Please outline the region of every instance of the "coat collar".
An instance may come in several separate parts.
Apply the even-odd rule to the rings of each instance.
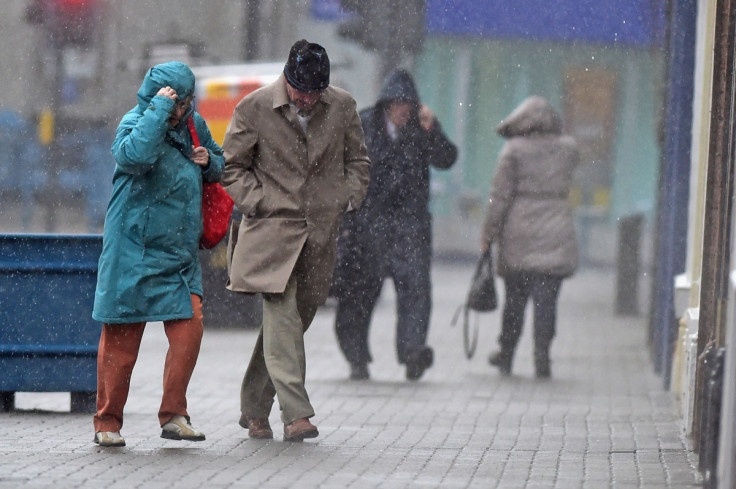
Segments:
[[[288,106],[290,102],[286,88],[286,79],[282,72],[274,83],[273,98],[273,108],[276,109],[283,106]],[[332,103],[334,99],[334,95],[331,86],[324,90],[324,91],[318,104],[323,103],[328,105]]]

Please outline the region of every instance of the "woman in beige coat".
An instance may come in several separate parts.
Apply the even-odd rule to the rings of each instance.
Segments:
[[[503,277],[505,286],[505,302],[503,310],[502,329],[499,339],[500,350],[491,355],[488,361],[506,375],[510,374],[515,349],[521,333],[527,301],[531,297],[534,304],[534,335],[536,376],[544,378],[550,376],[549,348],[555,333],[557,300],[562,280],[573,273],[577,265],[577,250],[573,214],[569,199],[569,193],[575,168],[580,160],[575,140],[568,136],[561,135],[561,119],[553,107],[543,97],[531,96],[522,102],[497,128],[497,133],[508,140],[501,151],[483,227],[482,248],[486,249],[494,242],[498,246],[498,274]]]

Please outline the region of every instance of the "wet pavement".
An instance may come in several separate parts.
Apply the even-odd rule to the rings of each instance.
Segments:
[[[206,442],[192,443],[161,439],[157,416],[166,343],[160,323],[148,326],[134,375],[122,433],[128,444],[123,448],[101,448],[93,444],[92,415],[69,413],[69,393],[17,393],[15,412],[0,414],[0,489],[23,488],[342,488],[685,488],[700,487],[696,458],[684,433],[675,401],[652,369],[647,348],[647,317],[614,317],[614,279],[613,270],[584,270],[563,284],[559,308],[558,335],[553,347],[552,379],[539,381],[534,377],[529,316],[511,376],[502,377],[486,363],[499,329],[500,311],[483,315],[478,350],[472,361],[464,357],[461,328],[449,325],[466,292],[473,265],[436,263],[433,273],[434,305],[429,343],[435,348],[435,364],[419,382],[406,382],[404,368],[396,362],[394,297],[391,282],[387,283],[372,322],[371,342],[374,358],[370,381],[347,381],[348,367],[339,352],[333,332],[334,309],[322,307],[307,335],[307,387],[316,412],[313,422],[319,427],[320,437],[300,443],[284,443],[277,409],[270,418],[276,436],[273,441],[251,440],[238,424],[240,383],[257,333],[251,329],[207,329],[188,397],[193,425],[207,434]]]

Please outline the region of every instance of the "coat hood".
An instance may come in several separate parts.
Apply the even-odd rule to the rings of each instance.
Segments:
[[[499,135],[505,138],[524,136],[531,134],[560,134],[562,129],[562,122],[558,113],[546,99],[540,96],[531,96],[526,99],[499,124],[496,130]]]
[[[385,80],[379,94],[377,105],[385,105],[392,101],[400,101],[409,103],[418,106],[420,102],[416,88],[411,75],[405,69],[399,68],[390,73]]]
[[[146,74],[137,95],[139,108],[144,111],[149,105],[152,99],[162,87],[171,86],[176,92],[180,100],[181,100],[193,94],[195,86],[195,77],[191,69],[185,63],[179,62],[168,62],[151,67]]]

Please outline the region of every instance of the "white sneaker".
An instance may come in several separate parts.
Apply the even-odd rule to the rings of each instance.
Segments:
[[[199,441],[205,440],[205,435],[195,429],[185,417],[181,415],[176,415],[168,422],[162,426],[161,438],[176,440]]]
[[[94,442],[95,443],[103,447],[121,447],[126,445],[124,438],[120,434],[119,432],[104,432],[103,431],[95,433]]]

